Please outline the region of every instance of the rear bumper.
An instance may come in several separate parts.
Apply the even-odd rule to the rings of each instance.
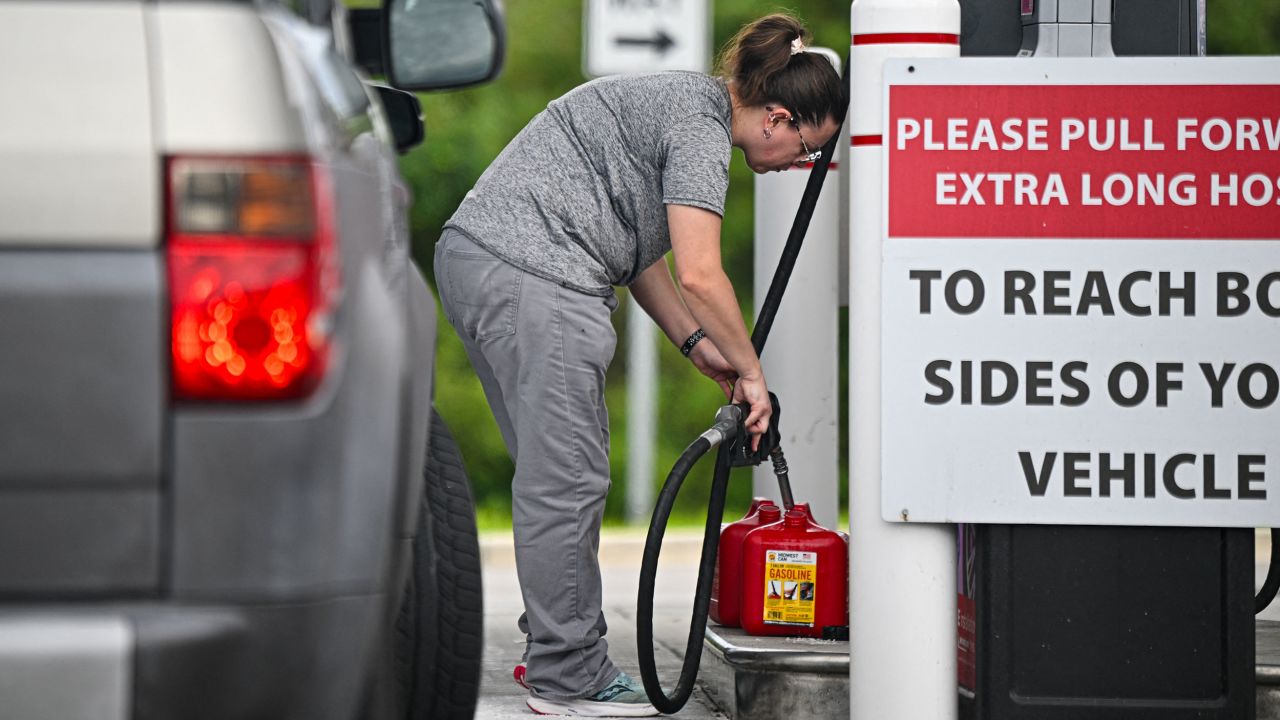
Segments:
[[[137,604],[22,607],[0,606],[0,695],[4,717],[16,720],[158,720],[166,718],[234,720],[240,718],[348,719],[355,715],[384,623],[378,622],[387,605],[382,595],[336,597],[302,603],[258,605],[178,606],[156,603]]]
[[[67,617],[33,615],[26,617],[0,617],[0,697],[4,698],[5,712],[26,720],[91,720],[123,720],[129,717],[129,692],[133,635],[129,622],[121,616]],[[80,688],[75,694],[62,691],[70,687]]]

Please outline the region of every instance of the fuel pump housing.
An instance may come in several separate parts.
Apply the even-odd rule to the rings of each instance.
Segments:
[[[960,525],[958,535],[957,622],[960,717],[966,720],[1223,720],[1255,716],[1255,643],[1253,583],[1253,535],[1249,529],[1027,525]],[[960,0],[962,56],[1183,56],[1205,54],[1205,3],[1195,0]]]

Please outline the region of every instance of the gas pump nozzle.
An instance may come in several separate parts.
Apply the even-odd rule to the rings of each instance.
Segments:
[[[725,441],[736,437],[744,433],[743,423],[746,413],[742,405],[730,405],[719,407],[713,425],[699,437],[708,441],[712,449]]]
[[[768,429],[761,435],[757,449],[752,449],[752,435],[747,433],[743,424],[750,411],[750,406],[744,402],[730,407],[739,409],[738,422],[735,432],[729,439],[730,463],[732,467],[756,466],[765,461],[769,456],[772,450],[780,445],[780,435],[778,429],[780,410],[778,399],[774,393],[769,392],[772,410]]]
[[[750,410],[749,405],[744,403],[722,407],[717,414],[717,423],[708,433],[718,429],[722,417],[731,415],[735,418],[736,426],[732,433],[728,435],[730,458],[730,465],[734,467],[756,466],[768,459],[772,460],[775,474],[778,480],[781,499],[785,508],[789,510],[795,505],[789,481],[788,469],[780,444],[780,406],[777,396],[771,392],[770,397],[772,413],[768,429],[761,435],[757,448],[752,449],[752,436],[747,433],[743,424]],[[730,409],[737,413],[728,413]]]

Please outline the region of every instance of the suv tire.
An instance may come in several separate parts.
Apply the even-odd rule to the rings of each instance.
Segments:
[[[479,550],[474,505],[460,452],[447,426],[433,407],[430,428],[430,441],[424,471],[424,490],[409,577],[396,625],[395,641],[396,675],[403,692],[409,720],[472,720],[478,696],[483,645],[483,608]]]

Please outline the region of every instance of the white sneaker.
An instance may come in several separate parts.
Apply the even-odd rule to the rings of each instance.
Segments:
[[[527,701],[528,707],[537,714],[588,717],[644,717],[660,715],[658,711],[650,704],[643,685],[622,671],[609,685],[591,696],[572,700],[551,700],[530,695]]]

